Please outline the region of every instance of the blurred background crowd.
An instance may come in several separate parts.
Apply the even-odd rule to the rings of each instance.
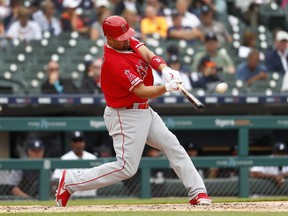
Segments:
[[[100,81],[100,73],[102,49],[104,42],[104,38],[101,26],[103,20],[110,15],[122,15],[136,31],[135,37],[145,42],[147,46],[163,57],[172,68],[180,71],[186,89],[192,91],[197,89],[197,94],[215,93],[215,86],[220,82],[227,82],[229,87],[226,93],[236,95],[247,93],[259,93],[267,95],[285,92],[288,84],[284,76],[288,69],[287,56],[288,36],[287,29],[288,24],[287,1],[283,0],[248,0],[244,1],[214,0],[140,0],[43,0],[0,0],[0,41],[2,50],[0,55],[0,59],[2,67],[0,75],[0,93],[42,93],[46,94],[78,93],[101,94]],[[162,76],[154,70],[155,85],[163,83]]]

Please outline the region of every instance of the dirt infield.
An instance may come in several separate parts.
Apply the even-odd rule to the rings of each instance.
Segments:
[[[73,206],[69,206],[65,208],[61,208],[52,206],[44,206],[40,205],[32,206],[0,206],[0,213],[10,213],[33,212],[75,212],[84,211],[93,212],[100,211],[104,212],[129,211],[235,211],[266,212],[288,212],[288,201],[273,201],[269,202],[243,202],[221,203],[215,203],[209,206],[191,206],[187,204],[160,204],[122,205],[89,205]]]

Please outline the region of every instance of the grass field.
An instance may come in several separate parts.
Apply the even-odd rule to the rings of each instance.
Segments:
[[[281,216],[288,215],[288,197],[282,197],[272,198],[266,197],[268,198],[247,199],[235,198],[213,198],[213,203],[210,207],[204,206],[196,206],[196,207],[188,205],[186,198],[175,198],[131,199],[105,199],[83,200],[70,200],[66,208],[60,208],[54,207],[55,205],[54,201],[0,201],[0,215],[21,215],[26,216],[30,215],[59,216],[67,215],[72,216],[76,215],[85,216],[90,216],[94,215],[99,216],[142,216],[147,215],[164,216],[186,216],[190,215],[197,216],[204,216],[208,215],[219,216],[226,216],[230,215],[237,216],[256,216],[260,215],[267,216],[277,215]],[[267,206],[267,202],[276,209],[274,210]]]

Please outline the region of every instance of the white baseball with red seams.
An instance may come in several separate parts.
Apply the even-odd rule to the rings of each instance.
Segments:
[[[220,83],[216,86],[215,90],[216,92],[221,94],[224,93],[228,90],[228,84],[224,82],[221,83]]]

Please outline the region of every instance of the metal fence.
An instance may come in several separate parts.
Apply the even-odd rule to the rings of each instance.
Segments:
[[[283,166],[288,164],[288,160],[287,156],[273,158],[266,156],[248,156],[249,140],[249,129],[287,129],[288,125],[288,116],[282,116],[211,116],[191,117],[183,116],[179,117],[172,116],[162,118],[170,130],[198,130],[202,129],[215,130],[237,130],[238,141],[237,145],[238,149],[238,156],[208,157],[199,156],[192,159],[196,167],[202,174],[210,196],[231,196],[248,197],[254,195],[287,195],[287,178],[280,189],[272,180],[266,179],[253,179],[249,178],[249,168],[253,166]],[[164,158],[142,158],[138,172],[133,178],[98,190],[97,197],[137,197],[146,198],[164,196],[186,196],[186,191],[182,184],[171,170],[168,161]],[[68,131],[81,128],[82,130],[93,131],[105,131],[106,129],[102,118],[98,117],[72,118],[51,118],[44,117],[40,118],[1,118],[0,131]],[[113,158],[100,158],[94,161],[63,161],[55,159],[33,160],[21,160],[17,159],[5,160],[0,160],[0,170],[4,170],[9,171],[14,169],[19,170],[39,170],[39,194],[38,199],[45,200],[54,197],[55,186],[57,183],[51,185],[50,176],[52,171],[57,168],[90,168],[115,159]],[[11,188],[9,186],[0,183],[0,193],[1,197],[9,197]],[[32,186],[27,183],[27,187]]]
[[[211,177],[207,176],[203,178],[210,196],[232,196],[247,197],[256,195],[267,196],[282,196],[288,194],[288,183],[287,178],[281,187],[278,187],[273,180],[265,179],[253,179],[249,177],[249,167],[254,166],[276,166],[288,164],[288,158],[284,156],[274,157],[275,158],[260,156],[252,157],[252,156],[245,157],[198,157],[192,158],[195,165],[199,172],[204,173],[211,172],[211,167],[213,167],[213,172],[217,171],[217,176]],[[170,167],[168,159],[162,158],[142,158],[139,169],[136,175],[132,178],[104,188],[98,189],[96,196],[101,198],[114,197],[138,197],[142,198],[159,197],[186,197],[187,193],[184,187]],[[85,161],[64,161],[56,159],[32,160],[0,160],[0,167],[1,171],[8,171],[13,169],[20,170],[38,170],[39,174],[39,182],[38,195],[34,198],[42,200],[54,199],[54,195],[58,182],[51,182],[51,174],[54,169],[59,168],[90,168],[115,159],[113,158],[106,158],[93,161],[89,160]],[[12,186],[6,185],[1,185],[0,192],[2,199],[14,199],[10,192]],[[26,186],[28,190],[33,185],[28,182]]]

